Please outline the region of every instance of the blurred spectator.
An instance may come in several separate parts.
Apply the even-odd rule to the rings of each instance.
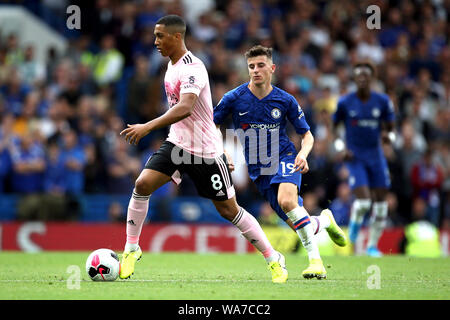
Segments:
[[[337,223],[341,226],[347,226],[349,221],[351,207],[353,200],[351,190],[347,183],[340,183],[337,189],[337,195],[335,199],[331,203],[329,207],[332,212]]]
[[[41,205],[39,212],[39,220],[49,221],[50,220],[64,220],[68,218],[66,208],[67,204],[66,197],[67,184],[66,175],[66,171],[61,153],[61,148],[56,143],[52,143],[47,147],[46,168],[43,184],[45,193],[40,197]]]
[[[149,59],[142,55],[138,55],[135,60],[135,72],[129,81],[128,86],[128,100],[127,104],[128,108],[128,121],[132,123],[144,123],[155,118],[160,114],[161,88],[160,81],[149,75]]]
[[[6,61],[5,61],[7,65],[15,66],[19,66],[22,63],[23,59],[23,50],[20,46],[19,44],[19,40],[16,34],[10,34],[7,38],[5,46],[6,46]]]
[[[49,193],[56,194],[64,194],[67,189],[66,170],[63,157],[62,156],[61,148],[55,143],[50,143],[47,148],[46,169],[44,179],[44,191]]]
[[[7,76],[6,83],[0,87],[0,93],[3,97],[5,106],[7,112],[11,112],[15,115],[20,115],[22,111],[23,104],[27,95],[30,91],[30,87],[23,83],[18,70],[14,68],[10,68]]]
[[[214,25],[213,19],[215,18],[213,12],[207,12],[200,15],[196,23],[192,28],[192,33],[195,38],[205,43],[210,42],[216,38],[217,34],[217,29]]]
[[[14,118],[12,114],[7,113],[2,116],[0,123],[0,191],[2,194],[4,190],[7,190],[7,181],[11,173],[12,169],[11,151],[14,146],[16,138],[12,133],[12,129]]]
[[[119,80],[122,73],[122,69],[124,65],[124,58],[121,52],[116,49],[115,39],[113,35],[109,34],[105,35],[101,38],[101,50],[96,58],[96,62],[93,71],[93,75],[96,82],[99,86],[108,85],[114,83]]]
[[[115,149],[107,160],[108,180],[108,184],[107,192],[114,194],[118,193],[121,194],[128,194],[134,187],[134,182],[138,176],[141,170],[141,165],[139,159],[130,155],[130,145],[124,140],[121,139],[116,141]]]
[[[279,217],[272,208],[268,202],[263,202],[260,207],[259,213],[258,216],[258,222],[263,226],[282,226],[286,227],[288,225],[284,223],[285,222],[281,223],[281,219]]]
[[[160,0],[144,0],[138,14],[137,19],[138,27],[142,29],[149,27],[153,28],[155,24],[161,17],[165,15],[165,13],[162,9],[161,2]]]
[[[110,223],[111,222],[123,223],[126,222],[126,211],[124,207],[119,202],[113,201],[110,205],[108,211],[108,215]]]
[[[46,79],[46,67],[35,59],[34,52],[35,49],[33,45],[28,45],[24,51],[24,57],[19,67],[19,71],[24,82],[29,85],[39,83]]]
[[[400,8],[393,7],[393,8],[389,10],[388,17],[387,26],[384,26],[379,34],[379,41],[381,45],[385,48],[389,48],[393,47],[398,43],[398,39],[404,34],[406,34],[407,30],[402,23],[402,12]],[[408,2],[407,0],[403,2]]]
[[[34,140],[33,132],[29,132],[21,137],[19,144],[14,146],[11,151],[12,167],[13,171],[12,180],[12,191],[18,193],[37,193],[42,191],[43,185],[42,185],[45,168],[45,153],[42,145]]]
[[[138,30],[136,22],[137,8],[136,4],[131,2],[125,2],[119,5],[118,12],[118,21],[115,25],[115,34],[117,41],[117,47],[118,51],[122,53],[124,58],[124,67],[133,66],[133,54],[132,47],[138,36]]]
[[[357,55],[359,59],[368,59],[372,61],[377,65],[379,65],[384,62],[385,57],[384,56],[385,54],[383,49],[378,42],[375,31],[374,30],[364,29],[362,36],[356,48]]]
[[[84,169],[83,174],[85,178],[85,186],[84,191],[87,193],[97,193],[106,192],[106,186],[107,174],[106,169],[104,165],[105,160],[101,156],[98,146],[93,144],[88,144],[84,147],[84,151],[86,156],[86,163]]]
[[[427,217],[430,222],[439,227],[440,218],[439,214],[440,204],[440,190],[444,178],[442,168],[432,161],[432,150],[428,148],[422,159],[418,162],[414,164],[411,170],[411,181],[413,188],[413,198],[420,198],[427,202]]]
[[[86,156],[83,149],[79,146],[77,134],[74,130],[70,129],[63,133],[62,138],[62,146],[61,155],[65,170],[66,186],[66,191],[72,195],[79,195],[83,192],[84,188],[84,179],[83,170],[86,163]]]
[[[439,229],[426,218],[426,202],[420,198],[416,198],[413,203],[413,210],[412,214],[413,218],[413,222],[405,227],[405,237],[404,241],[401,245],[401,251],[410,256],[419,257],[441,257],[441,248],[439,238]]]
[[[389,219],[393,226],[402,226],[406,224],[408,220],[405,220],[404,217],[399,216],[398,211],[398,199],[396,194],[392,192],[389,192],[386,197],[386,199],[388,206],[388,222],[389,224]]]
[[[315,216],[319,215],[322,210],[319,206],[318,203],[319,203],[319,199],[316,193],[314,192],[308,192],[304,194],[303,195],[303,205],[306,210],[311,216]]]

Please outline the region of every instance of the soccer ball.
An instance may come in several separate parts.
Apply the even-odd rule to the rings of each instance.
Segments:
[[[86,263],[86,271],[90,278],[94,281],[113,281],[117,279],[119,274],[120,268],[120,264],[119,259],[116,253],[109,249],[99,249],[92,252],[88,257]]]

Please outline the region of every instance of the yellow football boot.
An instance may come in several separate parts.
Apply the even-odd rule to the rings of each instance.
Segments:
[[[323,265],[323,263],[321,259],[311,259],[308,268],[303,271],[302,274],[304,278],[309,279],[316,278],[320,280],[321,279],[326,279],[327,275],[326,276],[326,271]]]
[[[326,216],[330,221],[330,226],[325,230],[328,232],[329,236],[333,242],[337,245],[341,247],[345,247],[347,244],[347,238],[343,230],[339,227],[334,218],[332,211],[328,209],[322,210],[322,211],[320,215],[322,216]]]
[[[124,251],[122,256],[122,260],[120,266],[119,277],[122,279],[126,279],[128,278],[134,273],[135,263],[141,259],[142,255],[142,251],[140,247],[137,250],[133,251]]]
[[[280,253],[279,254],[280,257],[278,261],[276,261],[269,263],[268,268],[271,272],[272,278],[272,282],[275,283],[284,283],[287,281],[288,277],[288,272],[286,268],[285,260],[284,256]]]

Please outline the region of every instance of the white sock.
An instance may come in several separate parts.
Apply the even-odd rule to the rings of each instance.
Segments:
[[[275,261],[280,261],[278,260],[282,257],[280,257],[280,253],[279,252],[274,250],[272,254],[270,256],[266,257],[265,256],[265,260],[267,263],[268,264]]]
[[[372,214],[370,220],[369,228],[369,232],[368,247],[377,247],[379,239],[384,229],[386,224],[386,220],[388,212],[388,206],[387,202],[383,201],[384,202],[374,202],[372,210]]]
[[[362,224],[363,222],[364,217],[366,213],[370,208],[372,203],[370,199],[355,199],[352,205],[351,210],[350,221],[351,221],[358,224]]]
[[[314,237],[314,228],[311,223],[311,219],[309,215],[306,210],[302,207],[299,206],[294,209],[286,214],[293,223],[296,231],[303,245],[307,251],[309,259],[320,259],[320,255],[317,244]]]
[[[125,251],[131,251],[129,252],[135,251],[139,248],[139,244],[137,243],[130,243],[126,242],[125,247]]]
[[[322,231],[323,229],[327,229],[330,225],[330,221],[327,217],[318,215],[320,216],[311,216],[311,223],[313,227],[314,233],[314,235],[316,235]]]

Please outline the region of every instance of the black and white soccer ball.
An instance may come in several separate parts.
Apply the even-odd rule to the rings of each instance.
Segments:
[[[86,271],[90,278],[94,281],[113,281],[117,279],[119,275],[120,269],[120,264],[119,259],[116,253],[110,249],[106,249],[102,248],[94,251],[88,256],[86,263]]]

